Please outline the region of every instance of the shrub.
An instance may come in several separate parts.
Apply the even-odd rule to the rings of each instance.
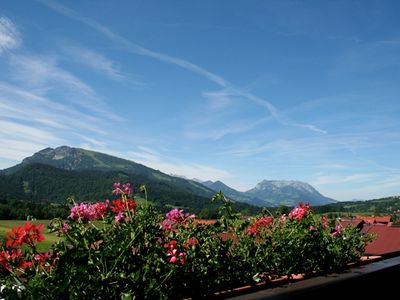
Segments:
[[[118,299],[176,299],[192,296],[200,297],[209,295],[216,291],[264,280],[271,275],[287,275],[337,269],[360,258],[370,237],[361,235],[354,227],[343,228],[338,224],[328,225],[327,220],[314,214],[308,205],[301,204],[286,215],[276,218],[270,215],[264,215],[248,220],[242,220],[232,211],[232,203],[220,192],[212,200],[222,202],[219,212],[221,217],[216,225],[204,225],[196,222],[195,216],[176,209],[171,210],[165,217],[146,201],[138,205],[131,196],[132,190],[130,184],[115,183],[113,192],[117,199],[96,203],[76,203],[72,200],[71,213],[67,220],[53,219],[49,229],[61,237],[47,253],[37,253],[36,246],[43,238],[41,234],[42,226],[37,227],[27,222],[24,227],[14,228],[7,236],[7,240],[2,243],[0,253],[0,279],[3,285],[1,296],[11,298]]]

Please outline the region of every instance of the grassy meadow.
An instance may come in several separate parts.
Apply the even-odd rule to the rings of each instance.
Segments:
[[[38,246],[38,251],[40,252],[44,252],[48,250],[52,244],[58,240],[58,236],[57,238],[56,235],[52,233],[48,233],[47,227],[50,222],[50,220],[37,220],[35,221],[29,221],[33,224],[37,225],[42,224],[46,225],[45,226],[42,232],[43,236],[44,236],[45,240],[39,243]],[[24,226],[25,222],[24,220],[0,220],[0,235],[1,239],[6,237],[6,232],[11,231],[12,227]]]

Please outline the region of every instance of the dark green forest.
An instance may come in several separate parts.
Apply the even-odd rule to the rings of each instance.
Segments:
[[[134,192],[137,196],[141,197],[138,187],[144,184],[147,188],[149,200],[161,210],[165,211],[175,207],[179,207],[197,215],[202,218],[216,218],[218,204],[211,202],[211,197],[204,197],[194,194],[185,187],[179,188],[179,181],[172,183],[156,180],[146,175],[134,174],[118,171],[99,171],[87,170],[79,171],[65,170],[42,164],[27,164],[10,175],[0,174],[0,219],[23,219],[28,214],[40,218],[48,219],[54,216],[66,217],[68,212],[67,201],[68,197],[74,197],[76,202],[97,202],[112,198],[112,187],[114,182],[130,182],[134,187]],[[260,208],[238,202],[234,204],[235,209],[245,215],[255,214]]]
[[[337,203],[314,207],[314,210],[319,213],[330,213],[335,214],[343,213],[351,215],[361,214],[376,215],[391,215],[396,216],[400,214],[400,196],[391,196],[393,197],[388,197],[363,201],[353,201],[337,202]]]
[[[139,192],[139,185],[146,185],[150,201],[164,213],[174,207],[180,208],[197,215],[201,218],[208,218],[213,219],[218,217],[218,204],[211,201],[213,192],[205,188],[203,196],[199,194],[199,188],[193,184],[193,190],[189,182],[178,178],[160,180],[152,173],[146,174],[134,174],[122,171],[80,170],[66,170],[44,164],[34,163],[21,166],[14,172],[0,174],[0,219],[25,219],[28,214],[38,219],[50,219],[56,217],[67,217],[69,213],[69,206],[66,199],[73,196],[76,202],[96,202],[114,198],[111,192],[114,182],[129,182],[133,185],[136,198],[143,198],[144,195]],[[400,214],[400,196],[364,201],[350,201],[312,207],[316,212],[339,216],[343,214],[348,215],[364,214],[379,215],[392,215],[396,219]],[[260,212],[261,208],[244,203],[234,202],[234,209],[246,216]],[[264,209],[265,213],[280,211],[287,213],[292,208],[282,206],[273,208]]]

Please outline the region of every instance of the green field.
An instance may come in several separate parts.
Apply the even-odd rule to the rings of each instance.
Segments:
[[[41,224],[45,224],[45,226],[42,232],[43,236],[44,236],[45,240],[39,243],[37,248],[39,252],[43,252],[48,250],[52,244],[56,242],[58,239],[55,234],[51,233],[48,233],[47,227],[50,222],[50,220],[39,220],[35,221],[31,221],[32,224],[36,224],[37,225]],[[6,232],[10,231],[13,227],[23,226],[26,222],[22,220],[0,220],[0,237],[5,238],[6,234]]]

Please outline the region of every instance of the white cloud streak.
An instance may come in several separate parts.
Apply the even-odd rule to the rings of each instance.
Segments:
[[[23,55],[12,55],[10,61],[12,67],[11,71],[15,80],[24,84],[30,87],[46,87],[52,84],[61,85],[70,90],[75,91],[77,90],[87,96],[93,97],[95,93],[92,88],[70,73],[58,67],[55,57],[41,56],[43,57]]]
[[[140,55],[153,58],[157,60],[177,66],[197,74],[222,87],[228,90],[235,95],[243,97],[252,102],[261,106],[265,107],[272,117],[282,124],[295,127],[303,128],[320,133],[326,133],[325,131],[320,129],[313,125],[297,123],[279,113],[277,109],[268,101],[260,97],[254,95],[248,92],[242,91],[222,77],[186,60],[148,49],[137,44],[117,34],[105,26],[98,22],[89,18],[82,16],[73,10],[68,8],[53,1],[43,0],[37,0],[40,2],[63,15],[74,19],[85,24],[104,35],[106,37],[124,47],[129,52]]]
[[[20,34],[15,25],[11,20],[5,17],[0,17],[0,54],[5,51],[10,50],[16,48],[20,45],[21,41]]]
[[[0,136],[5,137],[13,138],[17,138],[21,140],[26,140],[35,141],[39,140],[46,144],[52,144],[62,142],[59,138],[55,136],[51,133],[44,130],[39,129],[9,121],[4,121],[0,120]]]
[[[332,184],[332,188],[322,186],[317,188],[325,194],[325,195],[329,195],[335,199],[343,201],[348,201],[356,199],[361,199],[366,200],[392,196],[400,195],[400,176],[395,176],[385,175],[382,177],[377,177],[367,183],[369,184],[362,183],[355,187],[352,186],[347,188],[343,187],[343,183],[338,186]]]
[[[316,186],[325,185],[329,185],[343,183],[362,183],[368,181],[377,176],[377,174],[373,173],[362,173],[360,174],[355,174],[342,176],[338,175],[323,175],[319,176],[312,181],[311,184]]]
[[[339,151],[347,151],[353,153],[361,149],[373,147],[374,143],[368,135],[360,134],[345,134],[327,135],[316,137],[289,139],[281,139],[270,142],[264,143],[258,141],[254,143],[254,139],[241,141],[240,145],[233,147],[225,152],[227,154],[232,154],[243,157],[266,153],[279,156],[287,156],[303,155],[311,157],[324,156],[330,152]]]
[[[131,160],[157,170],[159,170],[167,174],[183,175],[188,178],[196,178],[202,180],[226,180],[232,178],[232,174],[225,170],[198,163],[190,163],[172,158],[158,152],[146,146],[137,146],[137,150],[122,152],[104,148],[100,149],[91,148],[95,151],[98,151],[126,159]]]
[[[72,107],[52,101],[45,97],[23,89],[19,87],[2,82],[0,82],[0,105],[2,108],[0,111],[0,116],[26,122],[32,122],[51,127],[58,130],[60,129],[82,131],[90,131],[97,134],[105,135],[106,131],[102,130],[100,125],[104,122],[103,117],[96,117],[91,114],[85,114]]]
[[[62,48],[67,54],[70,59],[93,70],[98,72],[112,80],[116,81],[121,82],[127,81],[138,85],[142,85],[140,82],[133,80],[126,74],[124,74],[116,64],[116,63],[103,55],[95,51],[86,48],[75,46],[68,46]]]
[[[15,161],[20,161],[24,158],[30,156],[34,153],[40,150],[49,146],[48,144],[44,144],[38,141],[35,142],[23,140],[9,139],[4,139],[2,138],[0,142],[0,157]],[[8,165],[4,167],[9,167]]]
[[[108,129],[104,128],[104,118],[94,116],[91,112],[85,113],[73,107],[62,104],[52,101],[45,97],[23,89],[19,87],[5,83],[0,82],[0,157],[13,160],[20,160],[43,148],[51,146],[58,146],[64,144],[70,144],[72,140],[77,138],[82,141],[85,141],[98,147],[105,145],[96,138],[107,135]]]
[[[385,40],[379,41],[377,42],[381,44],[396,45],[400,45],[400,41],[399,39],[395,39],[393,40]]]
[[[56,58],[52,56],[16,55],[10,55],[11,76],[14,81],[31,90],[43,95],[49,94],[54,90],[58,91],[63,90],[63,99],[59,99],[59,101],[63,100],[72,104],[77,105],[93,114],[100,115],[104,118],[110,120],[120,120],[121,118],[117,116],[112,112],[108,110],[106,105],[103,101],[90,86],[71,73],[63,69],[59,66]]]

